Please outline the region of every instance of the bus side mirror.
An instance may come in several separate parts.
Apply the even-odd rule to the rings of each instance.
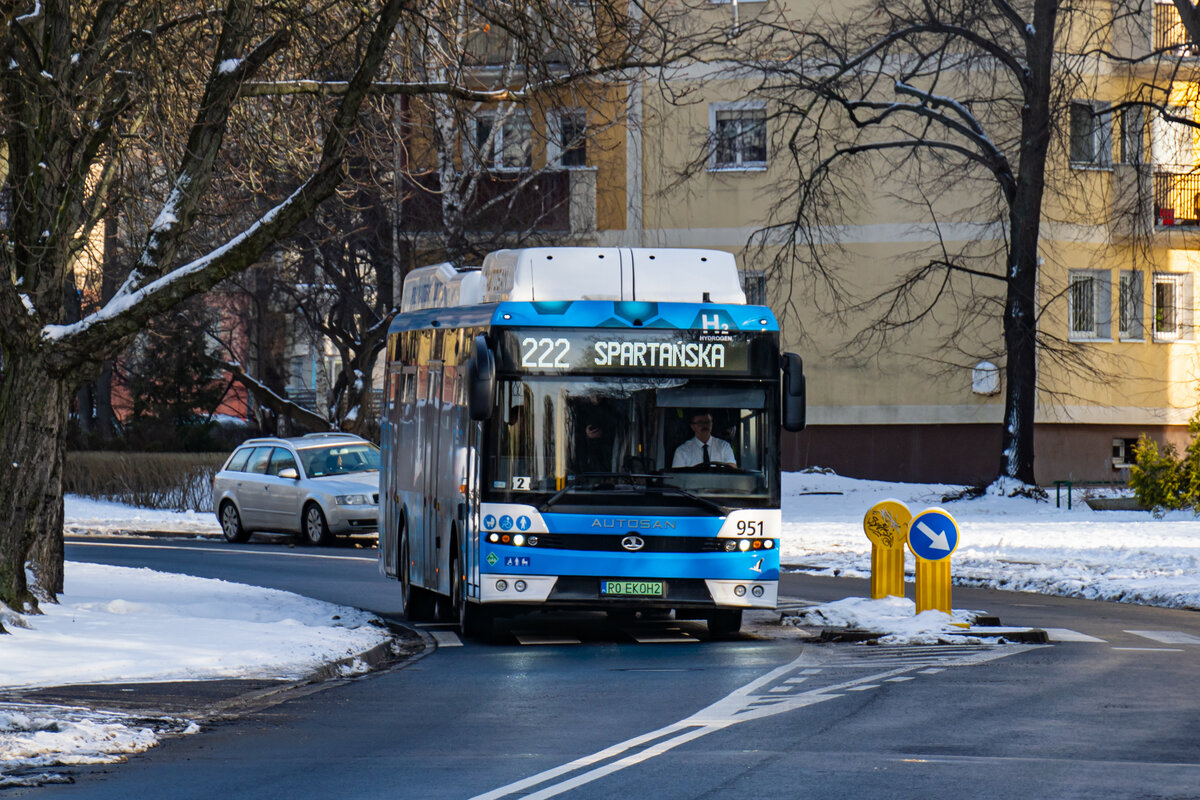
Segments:
[[[806,424],[806,387],[801,356],[791,353],[784,353],[781,358],[783,374],[782,409],[782,427],[789,432],[803,431]]]
[[[469,417],[475,421],[482,421],[491,418],[494,405],[496,375],[495,356],[487,346],[484,336],[478,334],[474,339],[472,356],[467,366],[467,397]]]

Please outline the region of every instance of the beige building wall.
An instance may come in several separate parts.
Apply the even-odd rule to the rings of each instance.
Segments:
[[[1154,200],[1158,129],[1152,121],[1140,139],[1145,166],[1122,165],[1119,129],[1107,143],[1112,152],[1097,165],[1071,164],[1065,139],[1052,148],[1041,240],[1040,327],[1049,341],[1041,356],[1035,449],[1038,480],[1125,480],[1124,449],[1142,433],[1161,440],[1184,442],[1187,421],[1197,406],[1200,366],[1195,313],[1200,254],[1200,206],[1176,213],[1177,224],[1166,224]],[[781,322],[785,347],[804,355],[809,389],[809,431],[784,438],[788,466],[827,465],[847,474],[906,480],[979,481],[995,476],[999,463],[1000,423],[1004,405],[1000,315],[987,313],[1003,303],[1002,283],[978,291],[975,318],[965,323],[940,313],[881,350],[858,351],[850,345],[864,317],[837,318],[827,292],[794,274],[767,275],[767,295]],[[600,244],[713,247],[733,252],[752,281],[765,269],[779,247],[750,248],[751,235],[773,219],[774,204],[796,182],[796,170],[769,127],[765,162],[721,168],[706,160],[716,115],[724,110],[771,108],[750,96],[750,84],[709,67],[677,73],[673,80],[691,102],[672,106],[649,87],[630,87],[633,122],[625,132],[625,190],[629,196],[623,223],[600,225]],[[964,216],[980,199],[979,183],[947,188],[930,199],[945,225],[936,231],[908,184],[889,178],[886,162],[863,167],[862,190],[838,234],[844,249],[831,259],[841,286],[861,297],[873,295],[943,237],[949,247],[1003,248],[1006,220],[993,216]],[[1109,102],[1142,76],[1099,62],[1079,101]],[[1148,22],[1119,33],[1117,45],[1132,47],[1150,30]],[[1072,307],[1086,294],[1078,282],[1090,281],[1089,318]],[[1199,103],[1195,92],[1178,90],[1172,101],[1193,108]],[[1173,326],[1163,323],[1164,291],[1172,292]],[[766,13],[767,4],[742,4],[740,14]],[[1122,298],[1122,275],[1139,276]],[[1141,322],[1121,331],[1122,311]],[[1182,206],[1189,197],[1175,187],[1172,202]],[[999,385],[993,381],[984,361],[998,366]],[[791,11],[799,16],[814,4],[801,1]],[[731,14],[728,6],[716,6],[711,14]]]

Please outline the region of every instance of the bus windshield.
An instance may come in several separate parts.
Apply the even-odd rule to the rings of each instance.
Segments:
[[[679,378],[531,377],[500,382],[497,411],[488,425],[484,484],[488,498],[502,502],[537,503],[563,488],[611,483],[672,487],[731,506],[765,506],[778,496],[771,476],[777,474],[775,404],[762,381],[719,381]]]

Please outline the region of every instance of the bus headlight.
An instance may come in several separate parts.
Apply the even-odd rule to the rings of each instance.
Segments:
[[[738,597],[743,597],[746,593],[746,586],[738,584],[734,589],[734,594]]]
[[[513,536],[512,543],[516,546],[521,546],[525,544],[525,537],[521,534],[517,534]]]
[[[764,591],[764,587],[756,585],[751,590],[754,597],[759,598],[763,597]]]

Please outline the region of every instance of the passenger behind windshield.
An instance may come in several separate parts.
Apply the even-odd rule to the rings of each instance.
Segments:
[[[320,477],[366,471],[378,471],[380,464],[378,451],[373,446],[354,445],[331,448],[316,448],[299,451],[308,477]]]
[[[611,400],[601,398],[595,395],[587,395],[574,404],[574,439],[576,472],[585,473],[595,472],[608,473],[614,471],[614,450],[617,432],[621,419]]]
[[[712,436],[713,420],[711,413],[704,411],[699,411],[692,414],[690,422],[693,438],[676,447],[671,468],[684,468],[702,466],[722,466],[737,468],[736,458],[728,441]]]

